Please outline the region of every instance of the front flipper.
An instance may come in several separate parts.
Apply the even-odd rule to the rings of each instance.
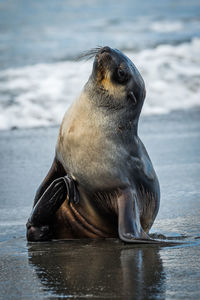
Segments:
[[[55,179],[49,186],[38,200],[33,209],[30,217],[27,223],[27,241],[44,241],[52,239],[53,235],[52,223],[54,215],[65,200],[67,195],[70,201],[78,202],[79,198],[78,193],[75,182],[73,180],[68,174],[66,176]]]
[[[136,196],[132,190],[130,189],[124,189],[126,190],[122,190],[117,200],[118,204],[118,231],[120,239],[125,242],[132,243],[158,243],[157,241],[153,240],[146,234],[142,228],[140,221],[139,210],[136,198]]]

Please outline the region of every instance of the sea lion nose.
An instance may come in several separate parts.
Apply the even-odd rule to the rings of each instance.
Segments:
[[[106,46],[104,47],[100,50],[100,54],[102,54],[106,52],[106,53],[110,53],[111,51],[110,47]]]

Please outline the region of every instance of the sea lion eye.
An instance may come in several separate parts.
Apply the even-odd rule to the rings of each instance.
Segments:
[[[125,70],[120,67],[121,68],[118,68],[116,72],[115,79],[117,82],[122,84],[126,82],[127,82],[128,78],[128,73],[125,71],[127,70]]]

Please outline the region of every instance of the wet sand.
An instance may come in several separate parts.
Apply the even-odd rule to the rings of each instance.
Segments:
[[[145,117],[141,118],[139,129],[140,136],[150,155],[159,178],[161,189],[161,206],[156,220],[151,231],[156,237],[182,243],[180,245],[163,247],[150,245],[126,245],[116,239],[106,240],[95,240],[57,241],[49,243],[27,243],[25,237],[25,224],[31,209],[36,189],[47,172],[53,159],[58,127],[5,131],[0,131],[0,196],[0,299],[47,299],[51,298],[100,299],[199,299],[200,289],[199,285],[200,277],[199,267],[200,263],[200,184],[200,110],[195,110],[186,112],[175,112],[168,115]]]

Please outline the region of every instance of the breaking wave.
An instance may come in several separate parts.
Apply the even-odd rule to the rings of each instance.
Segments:
[[[79,95],[90,74],[92,67],[92,62],[63,61],[54,63],[32,65],[19,68],[0,71],[0,129],[23,128],[27,127],[48,126],[60,123],[64,113],[74,98]],[[139,69],[146,83],[147,95],[142,114],[159,114],[168,113],[174,110],[187,109],[200,106],[200,39],[196,38],[189,42],[178,45],[171,45],[165,44],[152,49],[146,49],[139,52],[128,52],[127,54]],[[172,30],[168,25],[168,30]]]

